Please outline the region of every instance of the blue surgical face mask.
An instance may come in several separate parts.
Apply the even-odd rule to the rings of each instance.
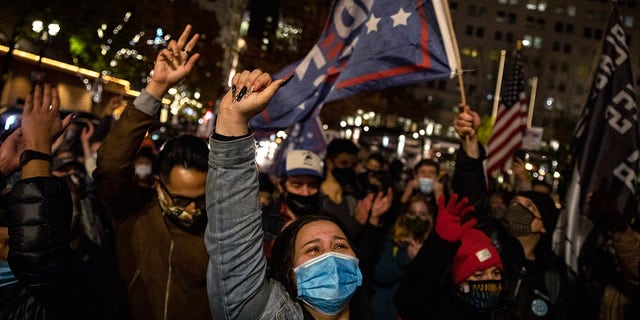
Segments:
[[[2,287],[10,285],[16,282],[18,282],[17,281],[10,269],[8,262],[9,261],[0,261],[0,287]]]
[[[329,252],[305,262],[294,269],[297,281],[298,298],[316,310],[327,315],[333,315],[337,314],[344,309],[355,292],[356,288],[362,285],[362,275],[358,265],[358,259],[351,256],[334,252]]]
[[[419,187],[421,192],[425,194],[427,194],[432,193],[434,180],[430,178],[419,178]]]

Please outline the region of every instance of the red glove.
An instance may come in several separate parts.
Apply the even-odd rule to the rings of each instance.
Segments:
[[[448,241],[453,242],[460,240],[462,234],[473,227],[477,222],[476,218],[472,218],[463,224],[461,224],[462,218],[468,213],[474,211],[474,207],[468,204],[469,200],[466,197],[457,203],[458,197],[454,192],[445,208],[444,200],[444,196],[440,196],[438,200],[438,209],[435,229],[438,235],[442,238]]]

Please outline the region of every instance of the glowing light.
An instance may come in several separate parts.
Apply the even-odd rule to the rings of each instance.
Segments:
[[[59,24],[55,23],[52,23],[48,25],[48,33],[52,36],[56,36],[59,32],[61,29]]]
[[[37,33],[39,33],[43,31],[44,30],[44,26],[43,22],[39,20],[36,20],[32,22],[32,30]]]
[[[404,135],[400,135],[398,139],[397,154],[400,158],[401,157],[404,151],[406,137]]]
[[[8,117],[5,123],[4,131],[5,130],[9,130],[11,126],[15,123],[16,117],[15,115],[12,115]]]

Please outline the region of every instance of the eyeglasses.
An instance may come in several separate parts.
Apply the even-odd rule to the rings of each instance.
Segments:
[[[193,198],[177,195],[172,195],[164,184],[161,179],[158,179],[159,183],[161,187],[169,196],[172,200],[173,206],[182,207],[186,207],[193,202],[196,206],[196,208],[204,208],[206,205],[206,195],[204,194],[200,196]]]

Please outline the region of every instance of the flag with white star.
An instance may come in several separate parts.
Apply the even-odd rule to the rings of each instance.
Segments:
[[[294,74],[290,82],[276,93],[265,111],[252,119],[251,127],[258,130],[268,130],[288,128],[297,123],[308,120],[314,114],[318,114],[323,104],[365,91],[376,90],[454,76],[457,66],[455,37],[449,30],[447,4],[446,0],[337,0],[333,5],[325,29],[317,43],[305,58],[291,65],[274,75],[275,80]]]

